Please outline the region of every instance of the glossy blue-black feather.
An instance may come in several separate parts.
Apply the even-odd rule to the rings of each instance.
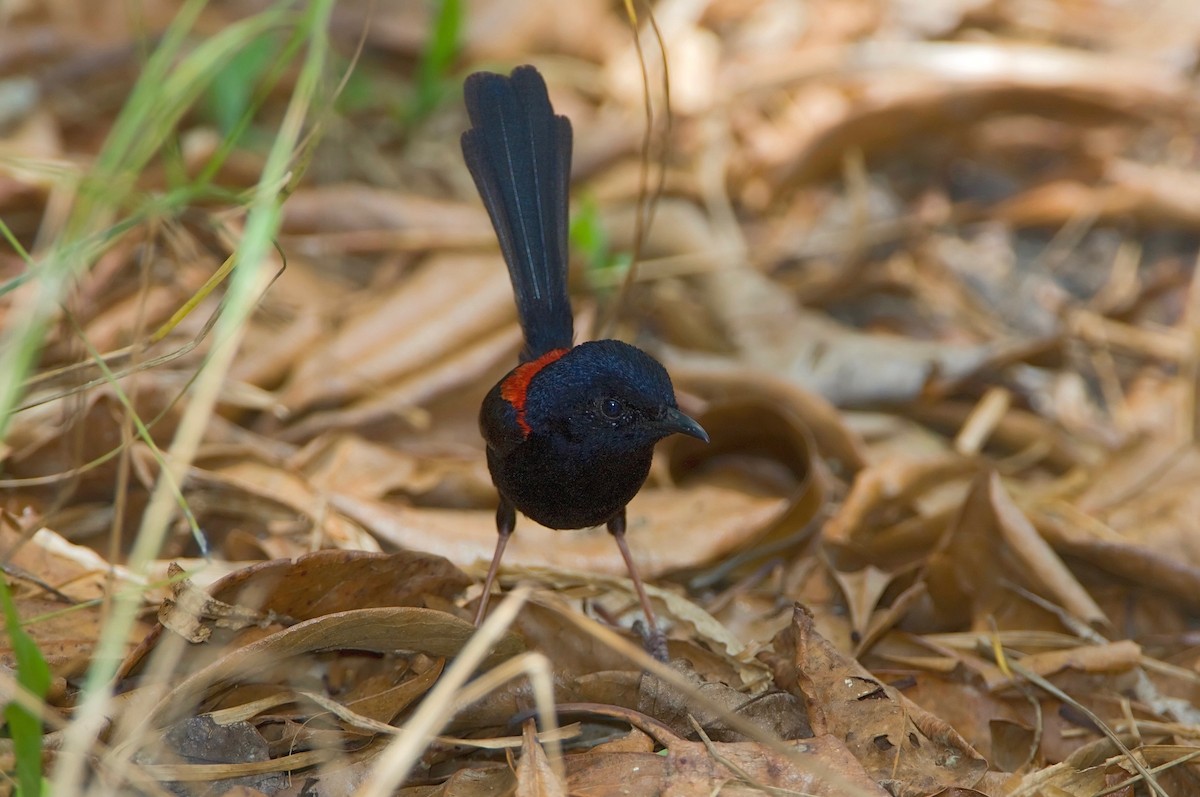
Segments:
[[[573,321],[567,286],[567,233],[572,131],[569,119],[554,114],[542,76],[531,66],[515,68],[510,77],[486,72],[469,75],[464,87],[465,104],[473,127],[462,134],[463,155],[492,221],[509,271],[525,341],[522,361],[532,360],[553,349],[570,348],[573,342]]]

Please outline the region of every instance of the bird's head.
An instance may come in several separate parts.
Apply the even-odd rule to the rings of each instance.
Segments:
[[[581,344],[547,365],[530,383],[525,408],[526,418],[531,428],[561,436],[577,449],[594,449],[601,453],[644,450],[671,434],[682,433],[708,442],[708,435],[699,424],[678,409],[672,383],[666,371],[659,362],[634,346],[615,340],[600,340]]]

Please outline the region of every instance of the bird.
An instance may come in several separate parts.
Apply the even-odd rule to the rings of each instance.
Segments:
[[[554,112],[542,74],[527,64],[506,75],[484,71],[469,74],[464,83],[464,100],[471,126],[461,136],[462,155],[493,225],[510,277],[524,343],[517,364],[483,398],[479,418],[489,471],[499,497],[496,513],[497,541],[474,622],[482,622],[506,545],[515,528],[517,512],[550,529],[579,529],[605,525],[619,548],[646,618],[645,647],[665,662],[667,646],[626,540],[627,505],[647,479],[656,442],[677,433],[709,442],[705,429],[678,408],[673,385],[663,365],[641,349],[613,338],[574,343],[573,314],[568,292],[569,189],[573,134],[569,119]]]

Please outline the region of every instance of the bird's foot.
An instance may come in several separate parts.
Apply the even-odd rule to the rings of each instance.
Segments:
[[[648,625],[641,620],[636,620],[633,625],[633,630],[641,637],[643,649],[657,660],[665,664],[669,662],[669,656],[666,636],[657,625]]]

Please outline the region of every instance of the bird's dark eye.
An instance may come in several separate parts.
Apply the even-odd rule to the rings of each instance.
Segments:
[[[606,418],[615,420],[622,416],[624,409],[620,401],[612,398],[605,398],[600,401],[599,406],[601,412]]]

